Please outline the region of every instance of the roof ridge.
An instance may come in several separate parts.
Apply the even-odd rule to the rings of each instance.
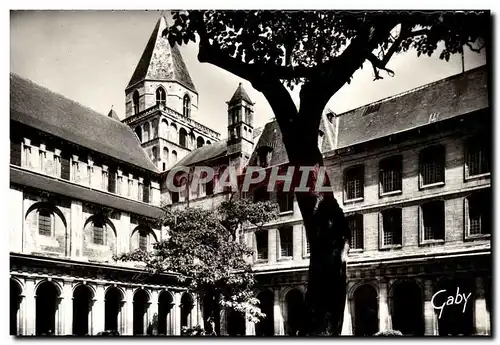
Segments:
[[[466,74],[469,74],[477,70],[484,68],[486,64],[468,70],[464,72],[457,73],[442,79],[436,80],[432,82],[418,86],[396,94],[388,96],[372,102],[351,109],[338,114],[336,115],[339,116],[347,115],[347,114],[361,109],[372,105],[381,104],[393,99],[401,97],[437,84],[444,83],[452,79],[455,79]]]

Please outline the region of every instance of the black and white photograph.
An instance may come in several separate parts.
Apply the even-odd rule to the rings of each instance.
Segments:
[[[83,337],[348,337],[493,337],[493,205],[492,175],[494,168],[493,70],[494,17],[489,9],[478,10],[174,9],[162,9],[9,9],[9,112],[8,188],[5,192],[9,258],[10,338]]]

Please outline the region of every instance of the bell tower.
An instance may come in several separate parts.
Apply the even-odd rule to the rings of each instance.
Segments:
[[[235,166],[237,170],[243,168],[247,163],[253,150],[253,120],[254,112],[253,108],[254,104],[249,97],[241,82],[232,97],[227,103],[228,107],[228,129],[227,150],[230,160],[230,164]]]

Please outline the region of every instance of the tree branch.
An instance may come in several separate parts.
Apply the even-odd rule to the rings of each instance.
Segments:
[[[466,44],[471,51],[478,53],[480,53],[483,48],[485,48],[485,44],[484,44],[478,48],[474,48],[470,42],[466,42]]]
[[[383,79],[379,74],[379,70],[384,70],[388,72],[391,77],[393,77],[395,72],[385,67],[385,63],[377,58],[373,53],[369,53],[371,54],[368,54],[367,58],[371,63],[374,71],[374,75],[375,75],[374,81],[376,80]]]

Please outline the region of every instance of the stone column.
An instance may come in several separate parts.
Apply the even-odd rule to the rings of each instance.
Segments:
[[[280,298],[280,289],[275,289],[274,292],[274,307],[273,311],[274,317],[274,335],[284,335],[284,323],[282,313],[282,308]]]
[[[277,260],[277,241],[278,231],[275,229],[269,229],[268,231],[267,229],[268,235],[268,263],[275,263]]]
[[[437,319],[435,311],[432,305],[433,292],[434,294],[432,280],[426,279],[424,283],[425,284],[424,291],[424,308],[425,330],[425,336],[433,336],[437,335]]]
[[[346,302],[344,312],[344,319],[341,334],[343,336],[352,336],[353,334],[352,326],[351,305],[351,300],[348,298],[346,298]]]
[[[182,292],[175,292],[174,295],[174,305],[172,309],[173,315],[173,323],[172,321],[173,326],[173,330],[172,335],[177,335],[177,336],[181,334],[181,312],[180,308]]]
[[[477,335],[491,335],[490,320],[490,313],[487,308],[485,296],[484,277],[476,277],[476,282],[475,305],[474,311],[475,333]],[[469,300],[468,303],[472,303]]]
[[[105,290],[103,285],[96,285],[96,292],[94,297],[93,302],[91,313],[92,325],[89,333],[92,335],[96,335],[98,332],[105,331]]]
[[[126,291],[125,302],[123,308],[122,306],[122,310],[125,314],[125,316],[121,319],[124,319],[125,323],[124,331],[123,335],[133,335],[133,289],[127,286]]]
[[[156,335],[158,334],[158,305],[159,291],[157,290],[152,290],[151,293],[151,299],[149,308],[148,313],[148,325],[150,329],[151,334]]]
[[[58,328],[61,330],[61,335],[73,335],[73,303],[72,282],[64,281],[63,286],[62,299],[61,301],[59,315],[60,315],[59,320],[61,323],[61,327]]]
[[[386,281],[379,281],[379,331],[387,330],[391,328],[390,315],[388,306],[387,285],[388,285]]]
[[[31,278],[26,278],[25,285],[24,296],[25,294],[24,300],[22,314],[23,319],[21,321],[23,324],[23,335],[27,336],[36,335],[36,308],[35,285],[35,280]]]
[[[255,323],[249,320],[248,319],[246,315],[245,317],[245,335],[248,336],[255,336]]]

